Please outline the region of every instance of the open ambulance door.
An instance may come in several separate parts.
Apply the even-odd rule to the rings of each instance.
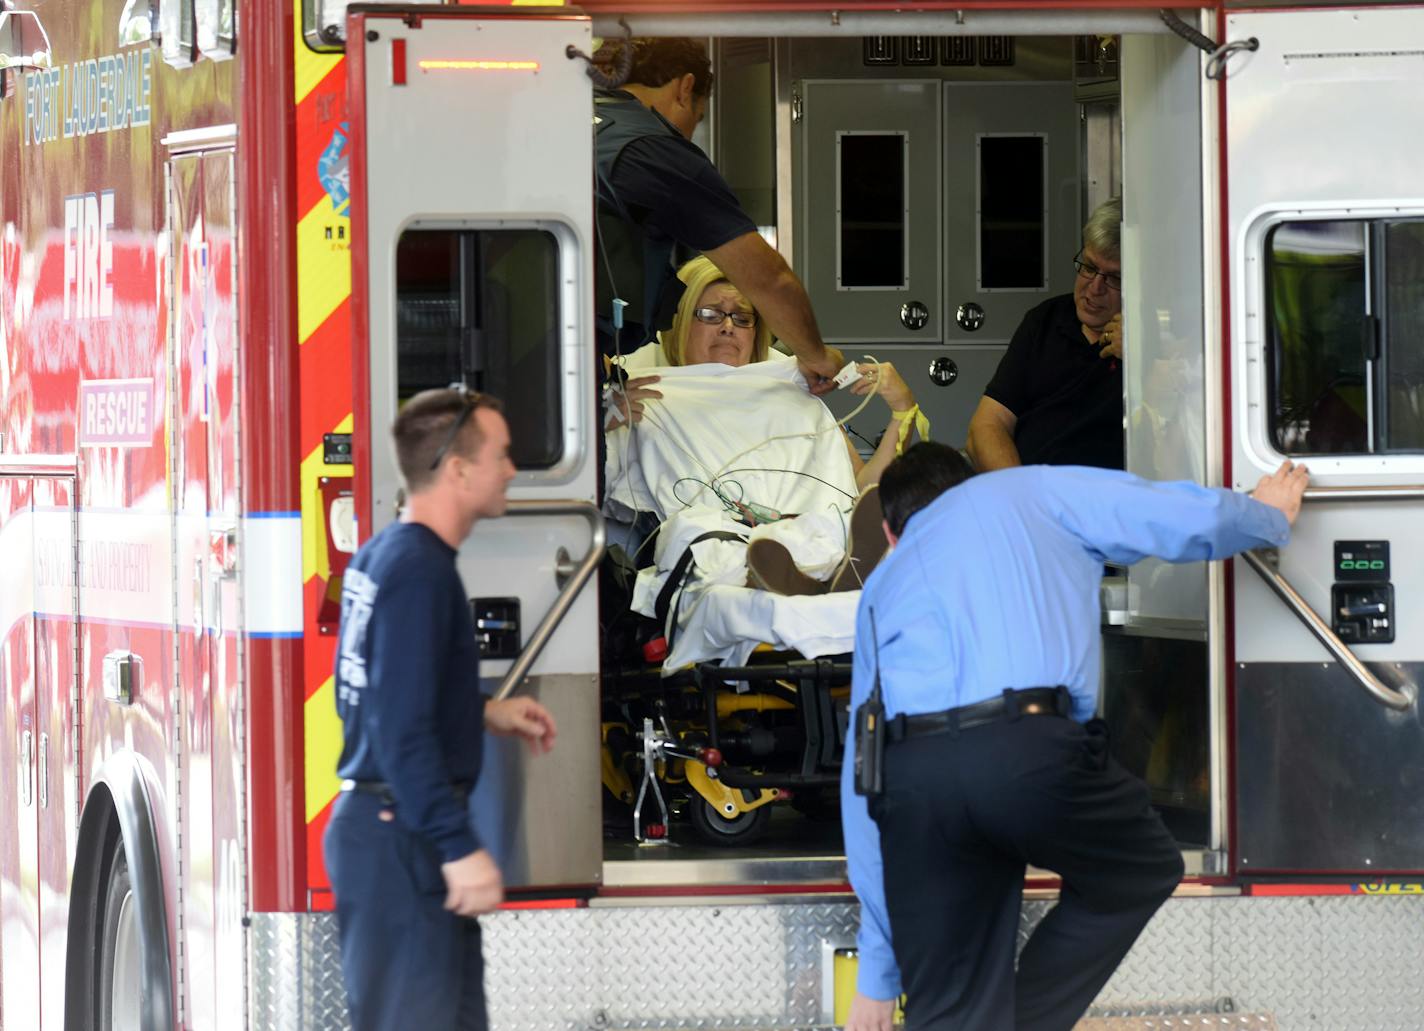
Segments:
[[[1424,8],[1379,6],[1344,9],[1285,9],[1234,13],[1225,18],[1227,40],[1258,39],[1260,49],[1232,56],[1226,81],[1227,196],[1224,243],[1230,255],[1228,452],[1232,485],[1245,491],[1287,457],[1308,463],[1313,484],[1289,545],[1274,554],[1238,557],[1232,572],[1235,861],[1240,876],[1341,875],[1365,880],[1424,871],[1424,747],[1415,689],[1424,673],[1424,357],[1424,136],[1417,131],[1424,63],[1409,42],[1424,39]]]
[[[480,523],[457,559],[480,637],[485,691],[517,691],[537,698],[552,710],[560,729],[554,753],[534,758],[506,739],[491,739],[473,808],[483,842],[497,855],[508,886],[548,889],[597,883],[601,876],[601,827],[598,764],[598,614],[592,574],[603,552],[603,529],[596,503],[592,256],[593,247],[591,89],[584,62],[567,51],[591,49],[590,21],[564,8],[352,7],[347,34],[351,101],[356,422],[353,440],[360,535],[364,540],[396,517],[400,484],[388,432],[402,401],[425,389],[463,383],[502,399],[517,469],[506,517]]]

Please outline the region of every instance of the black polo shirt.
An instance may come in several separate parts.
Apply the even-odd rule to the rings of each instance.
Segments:
[[[1100,356],[1100,346],[1090,343],[1083,333],[1071,293],[1050,299],[1031,310],[1020,324],[985,393],[1018,416],[1013,439],[1023,464],[1079,465],[1118,469],[1124,468],[1124,405],[1121,361]]]
[[[706,252],[757,229],[720,173],[701,149],[685,138],[655,110],[650,113],[667,128],[667,134],[647,135],[625,144],[612,167],[611,187],[644,232],[668,238],[693,251]]]
[[[600,171],[598,195],[601,256],[595,265],[600,347],[611,354],[611,326],[605,324],[613,294],[605,265],[614,267],[620,294],[631,305],[625,313],[624,347],[636,347],[670,324],[683,288],[673,274],[676,264],[757,230],[720,173],[700,148],[684,137],[663,116],[624,91],[598,91],[595,113],[602,120],[595,140]]]

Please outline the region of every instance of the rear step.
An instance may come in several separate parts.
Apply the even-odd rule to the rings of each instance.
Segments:
[[[1268,1014],[1236,1014],[1202,1013],[1152,1016],[1086,1018],[1075,1025],[1074,1031],[1278,1031],[1274,1017]]]

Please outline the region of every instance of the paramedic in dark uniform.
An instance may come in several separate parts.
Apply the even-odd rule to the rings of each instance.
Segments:
[[[1250,548],[1285,546],[1307,482],[1306,468],[1286,463],[1248,495],[1181,482],[1148,482],[1120,471],[1032,466],[973,476],[958,453],[944,445],[918,444],[886,469],[879,488],[891,550],[868,579],[859,607],[851,705],[855,712],[879,681],[884,709],[883,794],[870,800],[855,793],[856,741],[848,744],[841,796],[849,875],[861,903],[858,986],[847,1031],[888,1031],[894,1000],[904,990],[910,1031],[1070,1031],[1184,873],[1179,848],[1150,804],[1147,786],[1112,759],[1101,721],[1093,720],[1099,686],[1099,585],[1103,562],[1131,563],[1150,555],[1176,562],[1222,559]],[[1059,902],[1037,926],[1014,966],[1023,881],[1027,864],[1054,872],[1063,880]],[[935,498],[935,486],[962,480]]]
[[[470,827],[466,800],[480,769],[484,731],[522,736],[538,752],[551,748],[556,730],[549,712],[528,697],[490,702],[479,691],[478,651],[465,588],[456,569],[457,550],[479,519],[498,517],[505,509],[505,488],[514,474],[506,422],[491,398],[454,389],[425,391],[404,405],[393,426],[396,456],[408,494],[402,515],[361,547],[344,573],[336,674],[337,707],[342,720],[344,744],[337,771],[344,782],[323,845],[336,901],[343,973],[354,1031],[393,1031],[410,1028],[483,1029],[487,1026],[480,928],[474,916],[494,910],[504,897],[500,872]]]
[[[977,471],[983,472],[1020,465],[1083,465],[1117,469],[1124,468],[1124,445],[1120,242],[1121,200],[1113,198],[1096,209],[1084,227],[1082,248],[1075,260],[1074,292],[1049,299],[1027,313],[1014,335],[969,424],[966,448]]]
[[[829,381],[843,365],[839,352],[824,345],[805,289],[780,254],[764,240],[717,169],[691,138],[705,112],[713,78],[705,45],[682,37],[610,42],[595,56],[601,67],[615,63],[622,46],[634,47],[627,83],[617,90],[596,89],[594,112],[598,228],[602,253],[597,256],[597,320],[601,353],[614,354],[612,304],[615,294],[629,303],[615,350],[628,354],[669,326],[678,298],[674,249],[705,253],[766,320],[776,337],[794,353],[815,394],[834,388]]]

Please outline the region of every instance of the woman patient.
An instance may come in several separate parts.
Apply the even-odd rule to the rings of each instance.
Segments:
[[[671,326],[653,343],[628,357],[624,387],[611,392],[607,426],[612,431],[627,424],[642,425],[650,401],[662,402],[661,377],[649,367],[717,365],[739,369],[771,358],[771,332],[754,308],[709,259],[702,257],[685,264],[678,273],[686,288]],[[883,551],[878,500],[873,490],[883,470],[916,434],[925,436],[928,426],[904,380],[889,363],[857,365],[862,377],[849,389],[860,397],[875,391],[890,409],[886,428],[869,460],[863,460],[846,433],[841,433],[858,497],[845,530],[845,553],[838,568],[823,580],[803,574],[782,542],[766,538],[753,540],[746,556],[752,583],[780,594],[811,594],[858,588]],[[804,470],[834,477],[825,467]],[[729,434],[738,428],[725,422]],[[654,425],[666,431],[667,427],[652,419]],[[804,550],[797,557],[808,559]]]
[[[631,358],[629,364],[640,370],[649,365],[685,366],[714,363],[737,367],[767,360],[772,344],[770,329],[747,300],[709,259],[701,256],[683,265],[678,274],[686,287],[670,329]],[[862,377],[849,388],[859,397],[875,390],[889,407],[889,423],[869,461],[863,460],[846,433],[845,442],[859,490],[878,482],[881,473],[923,423],[913,393],[891,363],[857,365]],[[608,428],[627,423],[630,411],[633,424],[641,423],[646,400],[663,398],[655,386],[661,379],[654,373],[630,377],[621,392],[612,392]]]

